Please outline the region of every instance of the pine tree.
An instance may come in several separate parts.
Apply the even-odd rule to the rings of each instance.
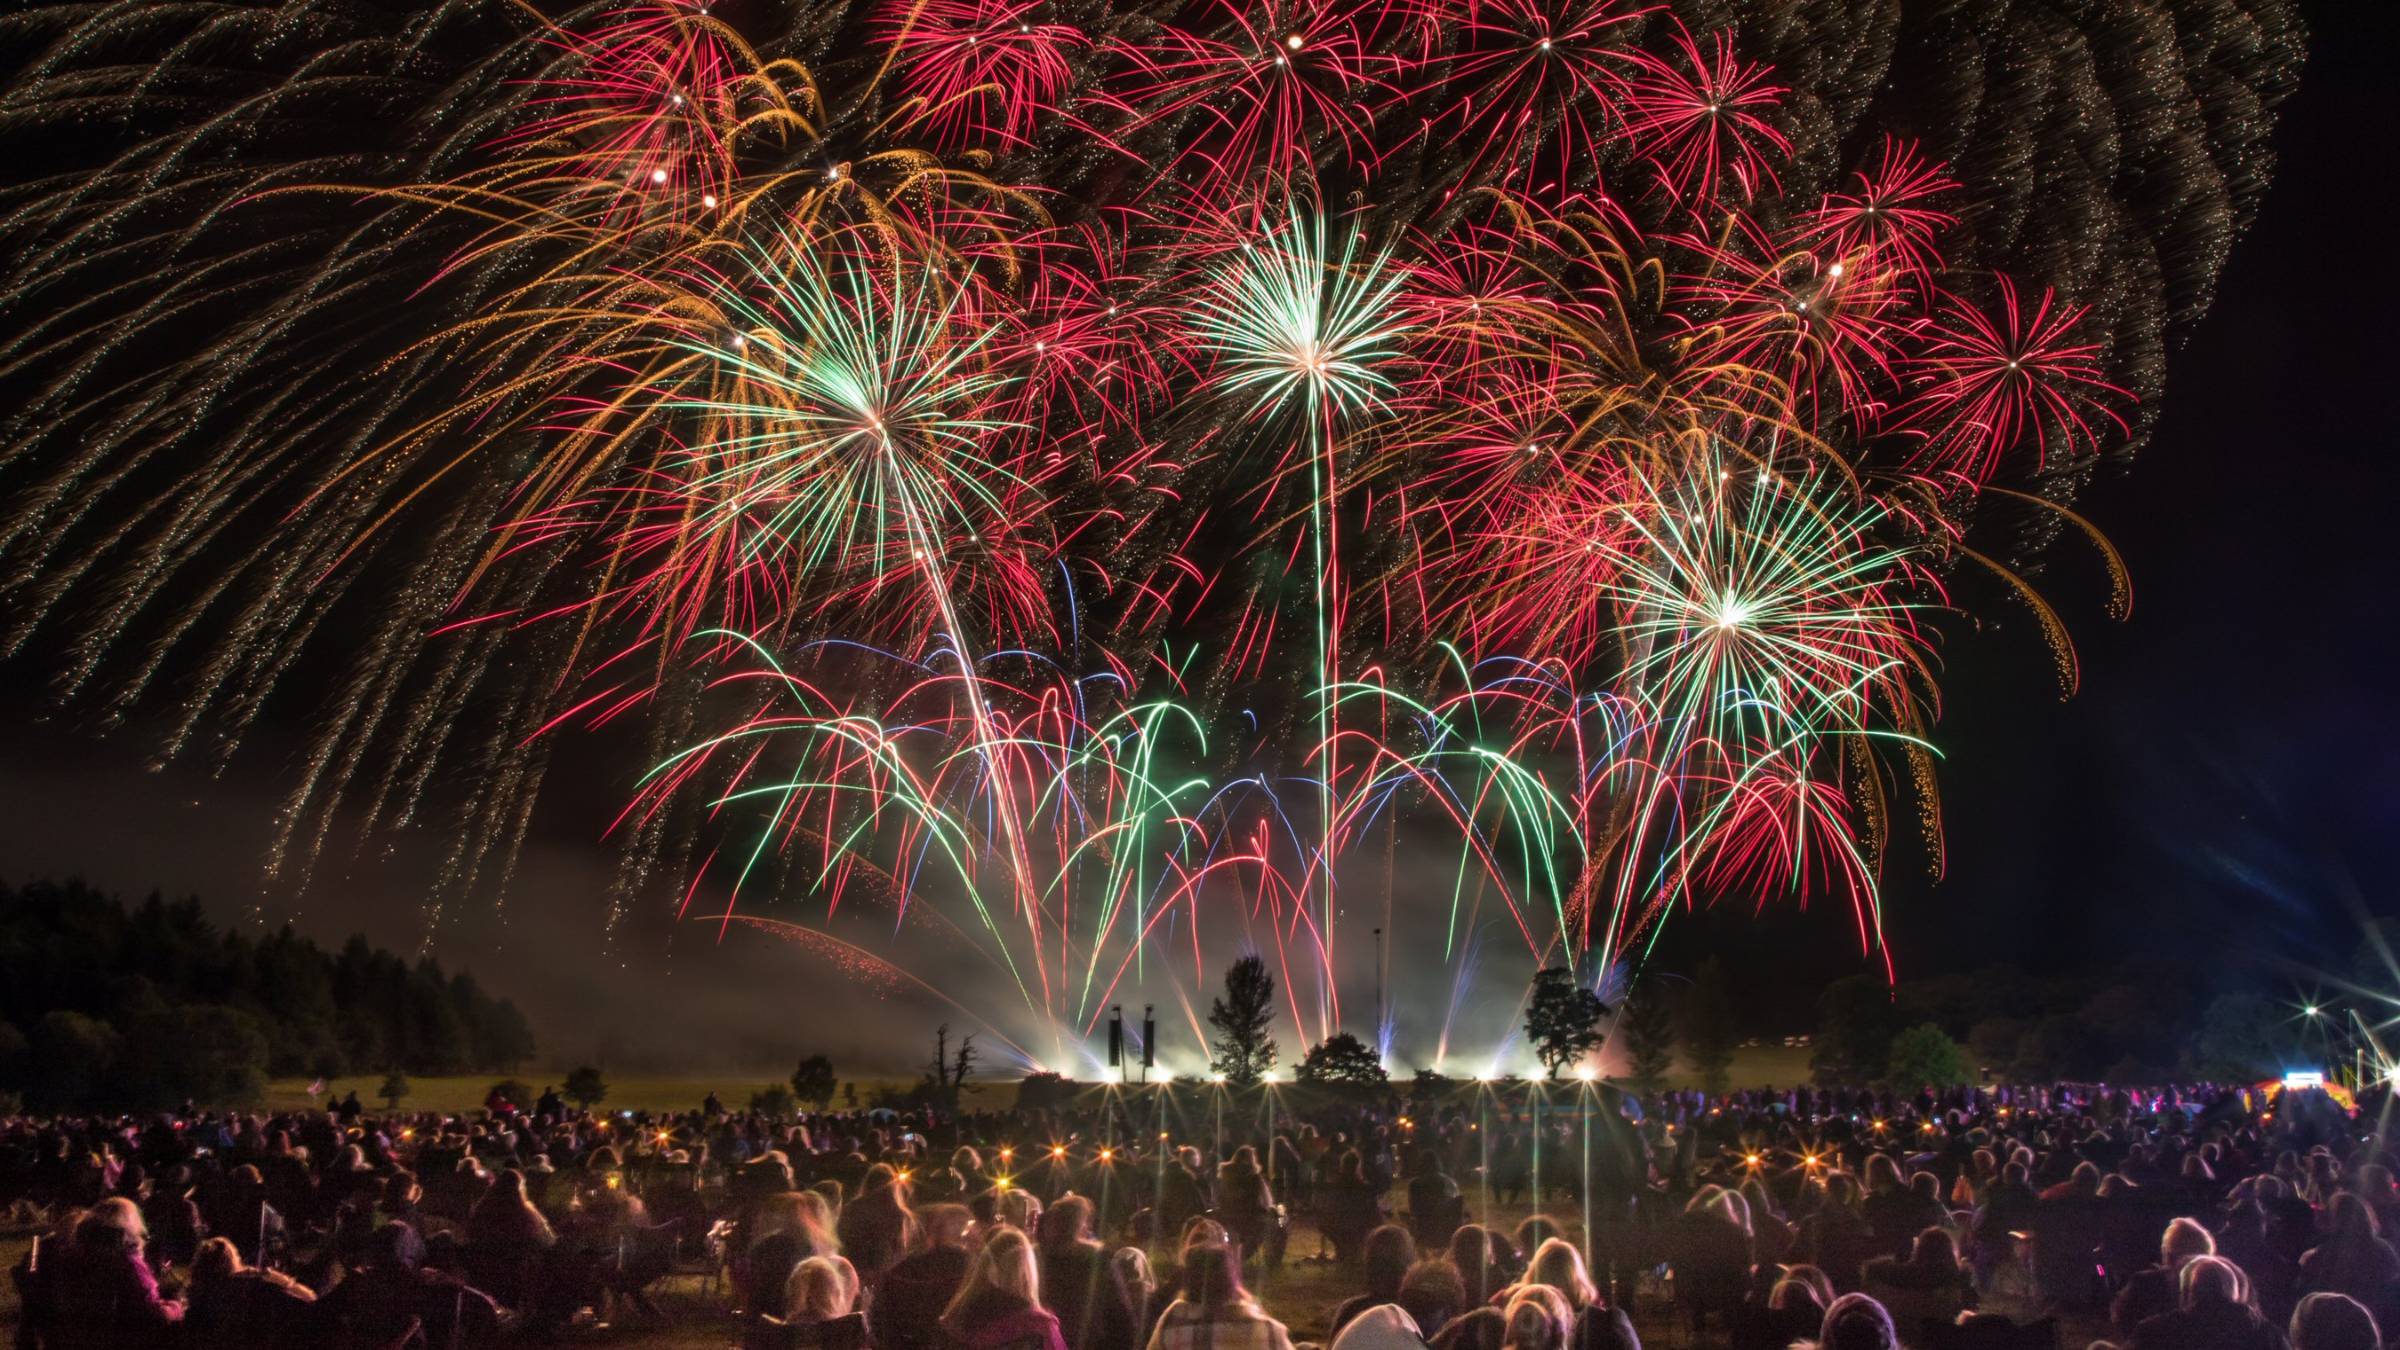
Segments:
[[[1213,1045],[1212,1071],[1237,1087],[1259,1083],[1274,1066],[1279,1050],[1269,1031],[1275,983],[1262,958],[1253,954],[1236,961],[1226,972],[1224,994],[1213,1001],[1209,1021],[1219,1034]]]
[[[1664,985],[1656,976],[1641,980],[1630,993],[1618,1024],[1628,1051],[1631,1081],[1645,1093],[1660,1089],[1673,1066],[1676,1041],[1675,1015]]]
[[[1738,1039],[1738,1024],[1728,978],[1721,960],[1712,956],[1702,963],[1686,1004],[1681,1032],[1687,1058],[1700,1075],[1703,1087],[1710,1092],[1722,1092],[1727,1085]]]

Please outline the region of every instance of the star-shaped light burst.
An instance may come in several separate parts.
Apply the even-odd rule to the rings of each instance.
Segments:
[[[1398,387],[1384,369],[1395,360],[1406,324],[1394,302],[1402,280],[1388,252],[1367,253],[1356,231],[1343,228],[1337,251],[1324,213],[1293,205],[1281,227],[1241,244],[1224,260],[1195,303],[1197,345],[1216,360],[1215,383],[1221,390],[1249,394],[1253,417],[1268,417],[1296,409],[1308,411],[1313,421],[1328,414],[1350,416],[1382,408]]]

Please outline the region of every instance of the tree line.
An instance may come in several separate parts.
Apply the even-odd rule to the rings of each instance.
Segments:
[[[155,893],[132,907],[79,881],[0,886],[0,1104],[50,1111],[102,1108],[150,1109],[192,1099],[222,1106],[256,1102],[270,1077],[393,1071],[432,1075],[509,1070],[535,1053],[531,1025],[510,1000],[490,996],[468,972],[448,973],[433,959],[408,960],[356,936],[331,953],[287,927],[255,938],[211,923],[196,898],[170,901]]]

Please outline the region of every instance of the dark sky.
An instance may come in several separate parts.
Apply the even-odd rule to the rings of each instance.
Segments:
[[[1943,775],[1949,868],[1939,885],[1903,862],[1888,877],[1887,927],[1903,976],[2013,961],[2035,969],[2108,964],[2116,954],[2155,955],[2222,968],[2251,956],[2347,968],[2356,933],[2353,897],[2378,914],[2400,910],[2390,879],[2400,867],[2400,729],[2392,688],[2400,662],[2399,574],[2400,433],[2392,407],[2400,357],[2390,275],[2400,123],[2386,60],[2400,29],[2394,6],[2336,1],[2311,7],[2310,57],[2275,134],[2280,163],[2257,224],[2235,247],[2213,310],[2171,355],[2162,418],[2146,449],[2104,473],[2077,505],[2119,546],[2133,574],[2136,601],[2128,623],[2106,618],[2107,582],[2077,539],[2062,540],[2032,579],[2070,623],[2082,660],[2082,693],[2060,703],[2047,650],[2021,609],[1984,602],[1985,630],[1945,644]],[[1831,914],[1759,923],[1731,913],[1686,930],[1677,953],[1731,941],[1776,954],[1753,965],[1759,1007],[1800,995],[1858,958]]]
[[[2341,0],[2315,7],[2310,61],[2277,131],[2280,165],[2257,226],[2237,244],[2214,310],[2171,356],[2162,421],[2141,455],[2104,471],[2079,505],[2119,546],[2133,572],[2137,602],[2128,623],[2106,618],[2107,582],[2078,541],[2064,539],[2032,578],[2068,620],[2082,654],[2083,692],[2061,703],[2046,646],[2024,613],[1986,595],[1980,632],[1959,624],[1944,645],[1946,876],[1935,885],[1913,859],[1897,857],[1888,880],[1887,928],[1903,977],[2011,961],[2039,969],[2107,965],[2123,953],[2183,958],[2209,968],[2260,954],[2347,965],[2353,895],[2379,913],[2400,908],[2388,880],[2400,864],[2400,734],[2390,686],[2400,665],[2393,509],[2400,487],[2391,402],[2400,368],[2390,269],[2400,105],[2385,81],[2400,23],[2385,4]],[[0,877],[77,872],[124,892],[197,890],[234,919],[256,891],[257,861],[289,750],[266,743],[217,780],[193,770],[145,774],[136,737],[107,742],[39,721],[29,696],[0,714]],[[607,869],[598,849],[565,840],[533,851],[513,913],[464,925],[445,951],[526,1000],[561,1055],[646,1032],[694,1041],[690,1054],[732,1061],[779,1057],[777,1005],[758,1001],[801,977],[771,943],[602,944],[594,922]],[[1660,954],[1672,967],[1710,948],[1728,952],[1759,1030],[1804,1027],[1811,991],[1829,977],[1865,969],[1844,916],[1821,907],[1809,914],[1720,911],[1673,927]],[[406,950],[421,930],[412,873],[438,841],[332,864],[300,923],[329,940],[357,927]],[[626,1000],[623,970],[640,971],[646,998]]]

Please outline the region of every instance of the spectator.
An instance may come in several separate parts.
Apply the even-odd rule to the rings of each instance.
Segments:
[[[999,1347],[1026,1345],[1038,1350],[1066,1350],[1057,1318],[1041,1305],[1038,1268],[1032,1240],[1020,1229],[1005,1227],[994,1230],[972,1258],[966,1275],[939,1322],[948,1343],[960,1350],[995,1350]]]
[[[101,1350],[160,1345],[185,1312],[182,1303],[163,1299],[145,1256],[146,1232],[133,1200],[111,1196],[97,1203],[73,1228],[69,1249],[51,1271],[41,1300],[49,1310],[44,1344],[54,1350]]]
[[[2304,1293],[2324,1292],[2344,1294],[2378,1314],[2389,1316],[2395,1307],[2395,1286],[2400,1286],[2400,1256],[2382,1236],[2376,1211],[2355,1193],[2343,1192],[2333,1195],[2327,1214],[2328,1235],[2301,1258],[2298,1289]]]
[[[255,1266],[280,1251],[286,1228],[284,1217],[269,1202],[264,1177],[256,1165],[244,1164],[233,1169],[205,1209],[210,1233],[230,1239],[245,1263]]]
[[[1137,1245],[1118,1248],[1111,1258],[1111,1262],[1128,1297],[1138,1338],[1152,1326],[1160,1306],[1158,1302],[1158,1284],[1146,1251]]]
[[[1334,1337],[1330,1350],[1424,1350],[1425,1342],[1416,1322],[1397,1304],[1385,1302],[1366,1309],[1351,1319]]]
[[[474,1205],[467,1222],[465,1262],[470,1279],[508,1308],[523,1308],[532,1303],[541,1289],[543,1268],[548,1254],[556,1244],[556,1232],[527,1196],[525,1173],[512,1167],[499,1174],[488,1193]]]
[[[1357,1261],[1363,1241],[1387,1217],[1379,1185],[1368,1174],[1363,1155],[1354,1148],[1342,1154],[1333,1180],[1320,1196],[1318,1213],[1321,1231],[1333,1247],[1336,1261],[1346,1266]]]
[[[1361,1244],[1361,1254],[1364,1266],[1363,1291],[1338,1305],[1330,1321],[1330,1331],[1337,1336],[1353,1317],[1371,1307],[1400,1301],[1402,1283],[1416,1259],[1416,1245],[1408,1230],[1394,1224],[1384,1224],[1368,1233]]]
[[[1106,1249],[1091,1237],[1092,1202],[1079,1194],[1068,1193],[1040,1216],[1038,1258],[1040,1281],[1049,1308],[1057,1316],[1068,1350],[1134,1350],[1137,1333],[1133,1308]]]
[[[1455,1265],[1445,1255],[1421,1259],[1412,1266],[1403,1278],[1396,1300],[1429,1339],[1436,1337],[1454,1320],[1468,1310],[1466,1288]]]
[[[1219,1217],[1245,1255],[1263,1253],[1274,1216],[1274,1197],[1259,1166],[1256,1149],[1244,1144],[1218,1169],[1215,1189]]]
[[[2161,1239],[2159,1264],[2136,1273],[2114,1299],[2111,1309],[2111,1324],[2119,1333],[2129,1333],[2145,1319],[2174,1310],[2179,1300],[2179,1281],[2182,1267],[2195,1257],[2217,1254],[2214,1241],[2204,1226],[2189,1217],[2178,1217],[2169,1223]]]
[[[1242,1284],[1238,1254],[1229,1245],[1206,1244],[1186,1249],[1183,1263],[1182,1294],[1164,1310],[1147,1350],[1292,1350],[1284,1325],[1266,1314]]]
[[[1458,1228],[1452,1237],[1447,1256],[1461,1278],[1465,1307],[1476,1307],[1488,1302],[1508,1282],[1498,1269],[1491,1230],[1481,1225],[1467,1224]]]
[[[495,1338],[500,1325],[499,1306],[489,1296],[459,1280],[424,1268],[426,1246],[412,1225],[396,1221],[376,1231],[371,1242],[369,1265],[345,1278],[316,1303],[321,1335],[348,1343],[386,1345],[405,1335],[412,1324],[421,1328],[429,1344],[444,1347],[486,1344]]]
[[[2291,1350],[2382,1350],[2383,1343],[2377,1322],[2367,1308],[2345,1295],[2328,1292],[2311,1293],[2302,1299],[2291,1320],[2289,1331]]]
[[[1738,1322],[1732,1339],[1734,1350],[1784,1350],[1795,1342],[1812,1338],[1820,1332],[1828,1302],[1813,1283],[1786,1275],[1772,1285],[1763,1303]]]
[[[2252,1305],[2249,1288],[2240,1270],[2219,1256],[2199,1256],[2186,1261],[2179,1278],[2178,1310],[2146,1319],[2135,1328],[2132,1350],[2283,1350],[2284,1335]]]
[[[785,1300],[792,1275],[804,1260],[842,1254],[840,1245],[832,1235],[825,1198],[814,1192],[786,1192],[765,1197],[756,1210],[757,1235],[748,1248],[742,1268],[743,1306],[753,1315],[783,1317],[788,1310]]]
[[[1928,1322],[1950,1323],[1976,1304],[1974,1283],[1960,1260],[1955,1240],[1946,1228],[1929,1227],[1918,1233],[1906,1262],[1881,1257],[1868,1263],[1863,1272],[1864,1291],[1884,1306],[1896,1324],[1914,1328]]]
[[[198,1350],[249,1350],[304,1345],[314,1292],[279,1272],[244,1266],[235,1244],[220,1236],[203,1241],[195,1255],[182,1328],[182,1343]]]
[[[1547,1288],[1560,1296],[1569,1317],[1569,1350],[1640,1350],[1640,1339],[1624,1310],[1605,1304],[1588,1274],[1580,1252],[1562,1238],[1551,1237],[1537,1247],[1522,1282],[1510,1291],[1511,1299],[1528,1288]]]
[[[940,1344],[940,1318],[963,1283],[973,1259],[966,1237],[973,1217],[964,1205],[940,1204],[920,1211],[920,1243],[917,1250],[887,1271],[871,1312],[872,1336],[880,1350],[935,1350]]]
[[[1571,1321],[1566,1300],[1554,1289],[1544,1284],[1516,1286],[1503,1307],[1505,1327],[1504,1350],[1566,1350]]]
[[[867,1322],[856,1306],[859,1282],[855,1271],[843,1257],[812,1256],[802,1261],[791,1274],[785,1301],[788,1311],[782,1320],[775,1343],[778,1350],[863,1350],[868,1343]]]
[[[1414,1242],[1428,1250],[1444,1246],[1464,1218],[1463,1198],[1457,1182],[1443,1169],[1439,1153],[1431,1147],[1419,1146],[1411,1155],[1409,1179],[1406,1192]]]
[[[866,1171],[863,1192],[857,1200],[841,1207],[837,1228],[841,1252],[851,1260],[869,1287],[875,1287],[882,1274],[909,1252],[916,1242],[916,1218],[907,1201],[906,1183],[893,1166],[879,1162]]]
[[[1737,1192],[1715,1185],[1702,1187],[1686,1205],[1673,1254],[1676,1298],[1697,1332],[1711,1316],[1730,1321],[1747,1296],[1752,1268],[1751,1242],[1746,1208]]]
[[[1891,1316],[1883,1306],[1866,1294],[1854,1293],[1841,1296],[1827,1309],[1815,1341],[1801,1343],[1809,1350],[1899,1350],[1900,1342]]]
[[[1486,1306],[1476,1308],[1460,1315],[1429,1341],[1432,1350],[1502,1350],[1508,1331],[1507,1319],[1501,1309]]]

